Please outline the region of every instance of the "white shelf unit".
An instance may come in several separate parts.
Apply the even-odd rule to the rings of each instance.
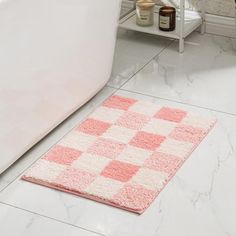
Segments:
[[[150,34],[157,35],[170,38],[177,39],[179,40],[179,52],[182,53],[184,52],[184,40],[188,35],[201,26],[201,34],[205,33],[205,12],[204,8],[205,4],[205,0],[201,0],[202,2],[202,7],[201,12],[192,11],[188,10],[185,10],[185,0],[180,0],[180,7],[177,11],[176,23],[176,27],[175,31],[167,32],[159,30],[159,11],[160,7],[156,6],[154,16],[154,25],[149,27],[141,27],[136,24],[136,1],[134,1],[134,6],[127,14],[123,15],[120,21],[119,27],[122,28],[135,31],[142,32]]]

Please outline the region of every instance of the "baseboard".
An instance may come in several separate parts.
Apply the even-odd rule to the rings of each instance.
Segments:
[[[228,17],[219,16],[207,14],[206,17],[206,32],[209,33],[226,36],[229,37],[236,38],[236,22],[234,18]]]
[[[206,16],[206,32],[209,33],[213,34],[226,36],[229,37],[236,38],[236,23],[235,18],[229,17],[220,16],[208,14]],[[122,7],[125,11],[126,9],[128,10],[133,7],[133,2],[129,0],[124,0],[122,6]]]

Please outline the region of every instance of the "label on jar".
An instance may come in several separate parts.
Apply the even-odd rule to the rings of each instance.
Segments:
[[[140,10],[139,17],[140,23],[143,24],[149,24],[150,22],[150,20],[151,16],[150,11],[146,10]]]
[[[168,16],[160,16],[160,19],[159,26],[164,29],[169,29],[170,27],[170,17]]]

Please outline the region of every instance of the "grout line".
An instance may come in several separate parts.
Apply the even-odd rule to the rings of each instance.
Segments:
[[[22,211],[27,212],[31,214],[39,216],[43,218],[49,219],[56,222],[64,224],[64,225],[68,225],[76,228],[81,229],[85,231],[89,232],[102,236],[106,236],[105,234],[96,232],[97,231],[90,230],[83,227],[77,226],[70,223],[68,223],[64,221],[60,220],[44,215],[28,210],[23,208],[19,207],[6,203],[0,201],[0,203],[9,207],[17,209]]]
[[[176,40],[172,40],[170,43],[163,48],[154,56],[146,63],[137,71],[127,80],[118,88],[120,89],[124,86],[134,77],[140,72],[152,61],[158,56],[160,56],[164,50],[170,47]]]
[[[211,108],[201,106],[188,103],[177,101],[179,100],[176,100],[160,97],[152,95],[145,94],[143,93],[130,90],[120,88],[119,90],[122,91],[128,92],[141,95],[148,97],[154,98],[162,100],[164,100],[177,103],[190,106],[200,108],[206,110],[208,110],[214,112],[221,113],[227,115],[236,116],[236,114],[222,111]]]
[[[125,82],[120,85],[121,86],[115,87],[113,86],[108,84],[105,86],[116,89],[120,89],[127,83],[136,75],[141,71],[153,60],[158,56],[166,49],[170,47],[176,40],[171,40],[170,43],[165,46],[156,54],[154,55],[156,56],[151,57],[151,59],[149,60],[142,66],[133,74],[129,77],[128,78]],[[109,81],[108,82],[109,84]]]
[[[207,34],[205,35],[210,35],[214,36],[227,38],[232,39],[236,39],[236,38],[228,36],[226,36],[219,34],[207,32],[203,34],[203,35]],[[197,32],[198,32],[198,31],[197,30]],[[199,33],[200,33],[200,32],[199,31]]]
[[[57,139],[55,143],[53,143],[50,147],[46,149],[46,151],[30,164],[25,167],[19,174],[4,187],[0,190],[0,193],[4,191],[7,188],[15,181],[28,169],[32,166],[44,155],[57,143],[60,141],[69,133],[79,124],[77,122],[75,126],[74,126],[70,129],[63,135],[58,139]],[[104,100],[105,100],[109,97],[115,94],[119,89],[115,88],[113,88],[114,90],[110,95],[100,102],[89,112],[86,115],[79,123],[80,123],[84,120],[98,107],[102,104]],[[39,143],[44,142],[47,137],[51,134],[51,132],[47,135],[34,146],[28,151],[33,151]],[[60,123],[58,127],[53,130],[52,132],[56,130],[59,126],[63,125],[63,123],[65,124],[70,116],[68,118],[61,123]],[[14,168],[14,165],[18,165],[16,161],[10,168]],[[83,106],[76,110],[79,111]],[[22,157],[21,156],[18,160],[19,162]],[[90,100],[91,102],[92,100],[96,95]],[[72,116],[76,113],[74,113],[70,115]],[[85,106],[87,103],[83,105]],[[24,155],[27,153],[27,152],[26,152]]]

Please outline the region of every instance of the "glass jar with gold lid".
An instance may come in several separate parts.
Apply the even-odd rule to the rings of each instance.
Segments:
[[[137,25],[142,26],[152,26],[154,23],[154,9],[155,3],[152,1],[154,0],[138,0],[136,3],[136,21]]]

